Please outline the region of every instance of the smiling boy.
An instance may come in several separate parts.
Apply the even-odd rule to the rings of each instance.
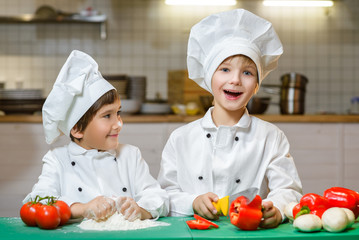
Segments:
[[[187,62],[189,77],[205,89],[212,93],[214,97],[214,106],[209,109],[203,118],[176,129],[171,135],[163,151],[160,171],[158,178],[161,185],[168,193],[170,197],[170,215],[175,216],[191,215],[197,213],[209,219],[218,219],[218,214],[212,203],[225,196],[237,194],[249,189],[258,189],[257,193],[263,200],[263,217],[260,226],[264,228],[274,228],[285,219],[283,212],[286,205],[293,201],[298,202],[301,197],[302,186],[292,157],[289,152],[289,144],[283,132],[272,124],[249,115],[246,106],[250,99],[257,91],[263,79],[277,66],[277,62],[283,51],[281,43],[272,26],[269,22],[243,9],[237,9],[230,11],[214,14],[202,20],[192,28],[189,38],[187,56]]]
[[[63,134],[71,138],[71,142],[67,145],[49,150],[43,158],[43,167],[39,180],[34,186],[31,193],[26,196],[24,203],[38,195],[42,197],[49,196],[54,196],[64,201],[70,206],[72,218],[90,218],[98,221],[107,219],[116,212],[123,214],[126,220],[157,218],[168,214],[168,196],[155,179],[150,175],[148,166],[142,157],[139,149],[135,146],[118,143],[118,136],[123,124],[120,116],[121,102],[118,94],[114,87],[103,78],[94,59],[85,53],[75,50],[70,55],[61,70],[52,89],[43,106],[43,123],[46,140],[48,144],[53,143],[59,136]]]

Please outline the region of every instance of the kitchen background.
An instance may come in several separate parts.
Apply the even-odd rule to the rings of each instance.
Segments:
[[[186,56],[187,40],[191,26],[209,14],[238,7],[245,8],[271,21],[284,44],[284,53],[279,62],[279,67],[267,77],[264,83],[280,85],[280,76],[288,72],[298,72],[308,77],[306,100],[306,113],[346,113],[350,106],[350,99],[354,96],[359,96],[359,1],[351,0],[336,0],[333,8],[288,8],[264,7],[261,0],[238,0],[235,7],[177,7],[165,5],[163,0],[0,0],[0,17],[21,15],[27,13],[33,14],[41,5],[48,5],[57,10],[72,13],[91,7],[108,17],[107,28],[107,39],[101,39],[99,24],[55,23],[0,23],[0,82],[5,82],[5,89],[15,89],[20,81],[24,88],[42,89],[44,97],[48,96],[59,71],[72,49],[82,50],[92,55],[98,61],[102,74],[126,74],[130,76],[145,76],[147,80],[147,99],[154,99],[158,92],[165,100],[168,95],[168,71],[186,69]],[[303,193],[314,192],[320,194],[327,188],[333,186],[341,186],[356,189],[358,185],[359,151],[358,146],[359,128],[357,123],[343,122],[274,122],[278,127],[284,131],[291,144],[291,153],[295,160],[303,185]],[[0,217],[9,216],[18,216],[21,202],[37,180],[42,168],[42,158],[51,146],[46,145],[40,116],[36,122],[0,122]],[[138,146],[150,168],[151,174],[157,178],[162,150],[171,132],[186,122],[164,122],[126,122],[120,134],[120,141]],[[280,108],[276,105],[270,105],[267,113],[278,114]],[[279,101],[278,96],[271,95],[273,102]],[[334,117],[332,115],[322,117],[330,120]]]
[[[306,8],[266,7],[262,5],[262,1],[252,0],[239,0],[236,6],[228,7],[202,7],[171,6],[165,5],[164,0],[28,0],[0,0],[0,16],[12,16],[27,13],[34,13],[39,6],[48,5],[60,11],[74,13],[90,7],[108,16],[106,41],[100,38],[99,24],[15,24],[0,24],[0,82],[5,82],[5,88],[16,88],[16,82],[23,82],[23,88],[41,88],[45,98],[50,91],[59,71],[72,49],[82,50],[93,56],[99,64],[102,74],[123,74],[147,77],[147,99],[154,99],[158,92],[165,100],[167,96],[167,75],[169,70],[186,69],[186,52],[188,36],[191,26],[209,14],[234,8],[244,8],[253,12],[272,22],[284,46],[284,54],[280,59],[278,69],[269,75],[265,82],[271,84],[280,84],[280,76],[288,72],[298,72],[308,77],[306,100],[306,113],[346,113],[350,107],[350,99],[354,96],[359,96],[359,0],[336,0],[333,8]],[[267,113],[279,113],[279,106],[271,105]]]

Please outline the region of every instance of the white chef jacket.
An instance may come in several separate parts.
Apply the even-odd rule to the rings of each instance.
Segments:
[[[32,192],[27,195],[23,202],[28,202],[30,198],[34,199],[36,195],[45,196],[54,196],[66,202],[69,206],[75,202],[86,203],[100,195],[111,197],[125,196],[133,198],[139,206],[145,209],[151,213],[153,218],[168,215],[168,196],[166,192],[150,174],[148,166],[142,157],[139,149],[135,146],[124,144],[120,144],[115,150],[100,152],[97,149],[87,150],[71,141],[68,145],[51,150],[44,156],[42,172],[37,183],[33,187]]]
[[[302,186],[293,159],[289,153],[289,144],[283,132],[274,125],[249,115],[247,109],[237,124],[233,126],[216,126],[211,118],[212,107],[207,112],[204,117],[179,128],[172,132],[163,151],[160,171],[158,176],[158,180],[162,187],[170,194],[170,216],[193,215],[192,205],[195,198],[199,195],[212,192],[221,197],[238,193],[254,186],[259,189],[259,194],[264,201],[271,201],[282,212],[282,220],[286,219],[283,213],[287,203],[294,201],[299,202],[302,195]]]

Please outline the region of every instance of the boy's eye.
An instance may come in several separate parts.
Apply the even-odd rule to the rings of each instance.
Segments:
[[[121,110],[118,110],[117,112],[117,116],[119,116],[121,112]]]
[[[225,72],[229,72],[229,69],[227,68],[221,68],[221,71]]]
[[[244,71],[244,74],[247,75],[254,75],[249,71]]]
[[[106,114],[105,116],[104,114],[104,118],[110,118],[110,114]]]

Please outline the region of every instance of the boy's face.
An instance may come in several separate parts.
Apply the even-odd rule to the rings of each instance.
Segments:
[[[122,127],[122,120],[119,114],[121,106],[120,99],[111,104],[108,104],[101,107],[93,118],[89,123],[86,128],[83,132],[74,132],[73,136],[82,140],[76,141],[80,146],[86,149],[96,149],[105,151],[116,148],[118,143],[118,135]]]
[[[255,93],[258,87],[257,67],[253,61],[247,57],[240,55],[230,57],[223,61],[216,70],[212,78],[212,90],[214,98],[215,108],[219,108],[227,112],[240,111],[244,111],[245,108],[250,99]]]

